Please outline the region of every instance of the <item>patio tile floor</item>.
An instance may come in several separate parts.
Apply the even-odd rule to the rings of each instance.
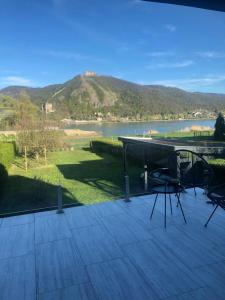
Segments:
[[[225,299],[225,212],[219,208],[206,229],[203,225],[214,207],[206,203],[207,199],[202,190],[198,188],[196,198],[193,191],[189,190],[180,197],[187,220],[185,224],[180,211],[176,206],[176,199],[173,197],[173,216],[167,209],[167,229],[164,228],[164,198],[159,196],[155,211],[151,222],[149,218],[155,195],[135,197],[128,203],[118,200],[82,207],[64,209],[64,214],[59,215],[54,212],[46,212],[14,217],[5,218],[0,220],[0,300],[24,299],[57,300],[87,299],[89,300],[104,299],[114,300],[123,299],[135,300],[154,299],[181,300],[194,299],[198,300]]]

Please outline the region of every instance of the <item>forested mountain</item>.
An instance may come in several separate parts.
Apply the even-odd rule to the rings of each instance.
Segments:
[[[106,76],[88,75],[79,75],[62,84],[52,85],[41,88],[36,88],[12,86],[0,90],[0,93],[18,99],[22,91],[30,96],[31,101],[39,107],[45,102],[52,103],[54,110],[53,115],[60,118],[87,119],[92,119],[98,117],[108,119],[117,118],[146,119],[155,116],[155,118],[162,118],[166,115],[184,115],[200,109],[211,112],[216,111],[225,110],[225,94],[201,93],[192,93],[176,88],[152,85],[140,85],[112,77]]]

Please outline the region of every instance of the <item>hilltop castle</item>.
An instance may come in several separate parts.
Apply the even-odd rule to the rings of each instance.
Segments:
[[[53,109],[53,104],[48,102],[46,102],[42,104],[42,112],[43,110],[46,114],[51,113],[56,111]]]
[[[94,77],[98,75],[95,73],[95,72],[87,70],[87,71],[84,72],[83,76],[86,77]]]

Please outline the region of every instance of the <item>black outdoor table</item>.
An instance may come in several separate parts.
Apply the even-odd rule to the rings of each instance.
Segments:
[[[165,203],[164,214],[164,225],[166,229],[166,213],[167,195],[169,195],[170,207],[171,213],[172,215],[172,209],[171,194],[175,194],[177,198],[177,205],[180,206],[181,211],[185,222],[186,224],[186,219],[183,210],[180,200],[180,194],[184,189],[182,186],[177,183],[167,183],[165,184],[161,184],[155,185],[151,187],[151,191],[154,193],[156,193],[156,195],[152,210],[150,217],[150,219],[152,218],[154,210],[157,200],[159,194],[163,194],[165,195],[164,199]]]

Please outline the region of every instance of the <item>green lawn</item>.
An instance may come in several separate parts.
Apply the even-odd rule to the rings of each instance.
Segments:
[[[47,156],[47,166],[42,158],[38,163],[36,160],[29,160],[28,171],[26,172],[24,166],[24,159],[18,156],[9,171],[9,179],[4,189],[4,193],[0,194],[0,213],[4,213],[50,207],[57,205],[57,188],[59,184],[63,187],[63,204],[87,204],[100,202],[123,197],[123,161],[120,155],[112,155],[108,153],[93,153],[89,148],[90,138],[67,138],[68,149],[72,149],[72,151],[65,151],[49,152]],[[144,191],[140,181],[140,175],[144,170],[133,164],[129,159],[129,169],[131,194],[136,194]],[[210,161],[216,172],[217,178],[223,182],[225,179],[224,175],[225,163],[225,159],[215,159]],[[173,133],[167,134],[167,138],[175,138],[185,140],[213,140],[212,137],[194,137],[188,133]],[[115,145],[120,143],[110,138],[96,138],[104,143],[109,143]],[[157,135],[156,138],[162,138],[162,135]]]
[[[9,171],[9,179],[0,203],[0,213],[33,209],[52,206],[56,205],[57,193],[57,185],[60,184],[63,188],[63,204],[73,203],[82,204],[89,204],[123,197],[123,166],[122,157],[115,157],[106,153],[99,155],[90,151],[88,147],[90,140],[85,140],[74,144],[74,151],[61,151],[48,153],[48,160],[46,166],[43,159],[38,162],[35,160],[29,160],[28,172],[25,171],[23,158],[17,157],[13,165]],[[138,184],[141,171],[137,166],[130,166],[131,182],[131,192],[135,193],[140,192]]]

